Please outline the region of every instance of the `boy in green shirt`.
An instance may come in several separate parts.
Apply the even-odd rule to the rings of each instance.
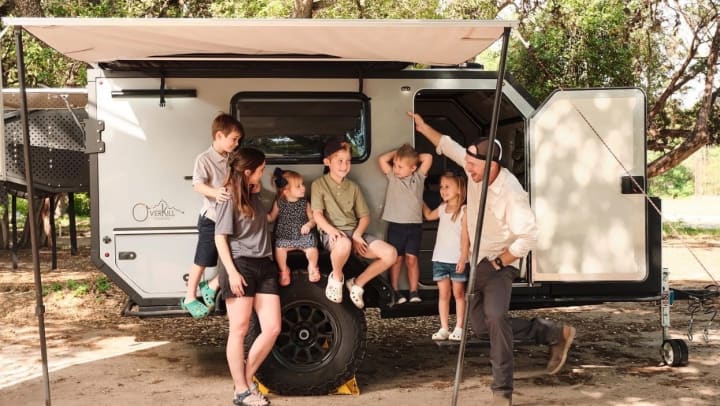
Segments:
[[[325,144],[323,164],[329,169],[328,173],[312,182],[311,203],[314,219],[321,231],[321,240],[323,245],[330,253],[332,272],[328,277],[326,297],[337,304],[342,302],[343,269],[352,251],[359,256],[373,260],[370,264],[360,275],[347,281],[346,286],[353,304],[360,309],[364,308],[363,293],[365,284],[389,268],[395,263],[397,255],[396,249],[384,241],[364,232],[370,224],[369,209],[360,189],[356,183],[346,178],[351,166],[351,156],[349,143],[343,141],[333,140]]]

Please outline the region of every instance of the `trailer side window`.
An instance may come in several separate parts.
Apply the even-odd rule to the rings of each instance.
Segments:
[[[290,93],[244,92],[234,96],[232,102],[233,114],[244,124],[245,136],[242,141],[242,146],[258,148],[266,154],[268,163],[274,164],[289,163],[321,163],[323,147],[328,139],[343,137],[351,144],[353,162],[363,162],[370,154],[369,113],[369,101],[364,95],[357,93],[328,93],[294,92]]]

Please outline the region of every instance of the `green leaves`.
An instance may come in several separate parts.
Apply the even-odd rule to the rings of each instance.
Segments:
[[[639,11],[633,9],[635,2],[626,2],[622,0],[594,1],[578,0],[562,1],[550,0],[533,14],[519,30],[521,36],[530,43],[530,49],[525,49],[519,41],[514,43],[511,49],[509,61],[510,72],[538,99],[542,100],[552,91],[557,88],[624,86],[637,85],[635,72],[639,45],[637,41],[631,41],[631,32],[627,29]]]

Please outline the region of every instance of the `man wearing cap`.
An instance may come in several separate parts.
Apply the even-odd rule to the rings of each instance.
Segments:
[[[513,339],[550,345],[550,358],[546,369],[549,374],[556,374],[563,366],[576,332],[573,327],[538,318],[527,320],[508,317],[508,313],[513,279],[519,275],[519,260],[535,247],[538,233],[534,214],[530,207],[527,194],[512,173],[501,165],[502,145],[496,140],[493,156],[489,157],[490,144],[488,138],[481,138],[466,149],[450,138],[426,124],[419,114],[407,113],[413,119],[416,130],[428,139],[436,148],[437,153],[446,156],[465,168],[469,181],[467,187],[467,220],[472,248],[476,232],[485,164],[490,163],[489,180],[481,241],[479,245],[475,285],[467,290],[473,294],[469,306],[469,319],[476,334],[488,334],[490,341],[490,359],[492,366],[493,382],[491,386],[493,393],[493,405],[510,405],[513,391]]]

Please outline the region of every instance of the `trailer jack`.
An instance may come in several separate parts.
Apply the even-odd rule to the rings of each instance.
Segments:
[[[670,338],[670,306],[672,306],[675,300],[674,293],[669,287],[669,270],[664,267],[662,271],[661,298],[661,321],[663,336],[663,340],[660,351],[661,356],[664,363],[669,366],[684,366],[688,364],[689,349],[687,343],[682,339],[674,339]]]

